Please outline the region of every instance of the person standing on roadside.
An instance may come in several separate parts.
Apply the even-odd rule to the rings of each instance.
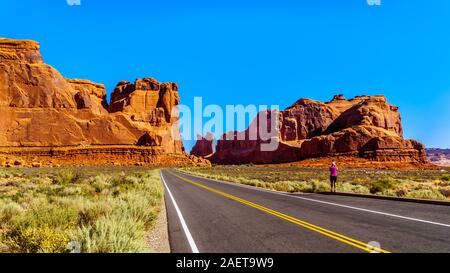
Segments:
[[[338,168],[336,164],[336,162],[332,162],[332,164],[329,169],[330,173],[330,180],[331,192],[336,192],[336,186],[338,174]]]

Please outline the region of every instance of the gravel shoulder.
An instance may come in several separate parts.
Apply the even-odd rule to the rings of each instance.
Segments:
[[[159,215],[154,227],[150,232],[148,239],[149,246],[154,252],[159,253],[170,253],[170,247],[168,229],[167,215],[166,208],[165,199],[163,198]]]

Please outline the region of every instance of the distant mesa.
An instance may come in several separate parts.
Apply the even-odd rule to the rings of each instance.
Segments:
[[[0,154],[2,158],[24,156],[27,160],[32,157],[51,162],[67,162],[75,164],[94,163],[134,164],[136,162],[145,162],[155,164],[188,163],[192,161],[185,153],[178,130],[172,133],[172,125],[179,119],[172,114],[172,109],[180,103],[177,83],[161,83],[152,78],[137,79],[134,83],[120,82],[112,93],[110,104],[106,99],[105,85],[86,80],[66,79],[52,67],[44,63],[40,51],[39,43],[32,41],[13,40],[0,38],[0,141]]]
[[[314,158],[328,158],[337,156],[364,159],[371,162],[377,162],[411,164],[427,164],[424,145],[414,140],[404,140],[401,118],[397,107],[389,104],[384,96],[358,96],[348,100],[342,95],[336,95],[332,100],[326,103],[310,99],[302,98],[286,109],[278,113],[279,125],[275,134],[279,145],[275,151],[261,151],[262,141],[259,136],[256,140],[239,140],[235,137],[240,134],[249,135],[249,129],[244,132],[229,132],[227,139],[225,134],[218,140],[215,153],[206,157],[214,163],[221,164],[244,164],[248,163],[263,164],[296,162]],[[203,149],[195,149],[192,154],[200,156],[204,156]],[[201,147],[205,146],[204,140],[200,140],[197,146]],[[252,124],[257,124],[257,118]]]

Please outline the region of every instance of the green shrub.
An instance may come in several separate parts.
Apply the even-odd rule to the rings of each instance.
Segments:
[[[92,225],[84,226],[77,231],[73,238],[73,240],[80,243],[82,252],[97,253],[127,253],[144,252],[149,251],[144,239],[146,234],[144,224],[141,222],[136,222],[130,217],[124,215],[120,217],[112,216],[102,217]]]
[[[100,193],[106,189],[109,188],[110,184],[110,177],[106,175],[102,174],[101,174],[99,175],[98,175],[89,179],[89,183],[95,190],[95,192]]]
[[[370,193],[370,189],[363,185],[347,183],[337,183],[337,190],[343,192],[355,193],[364,194],[368,194]]]
[[[41,227],[58,228],[67,229],[75,227],[77,223],[78,219],[78,214],[76,210],[71,208],[61,207],[56,205],[48,204],[44,204],[39,207],[33,207],[24,213],[19,216],[15,218],[12,224],[16,229],[23,229],[29,227]]]
[[[370,185],[370,193],[374,194],[378,193],[381,193],[391,189],[397,185],[398,183],[398,181],[394,179],[387,177],[389,178],[383,178],[376,181],[371,184]]]
[[[323,181],[313,180],[312,183],[312,192],[321,192],[330,191],[330,185],[327,183]]]
[[[131,218],[136,222],[142,222],[148,228],[157,218],[159,210],[160,200],[156,202],[147,196],[141,193],[135,192],[130,192],[120,198],[123,203],[120,209],[116,209],[114,213],[119,213],[123,215],[127,215]]]
[[[14,202],[12,202],[1,206],[0,209],[0,227],[10,223],[14,218],[22,214],[23,210],[23,208],[18,204]]]
[[[428,199],[432,199],[445,200],[446,198],[441,192],[433,190],[416,190],[414,191],[408,192],[406,195],[406,197],[411,198]]]
[[[130,176],[120,175],[120,176],[113,178],[111,183],[113,188],[113,195],[116,196],[120,195],[122,193],[130,191],[134,189],[140,185],[143,181],[138,177],[134,176]]]
[[[112,198],[108,198],[108,199],[100,201],[87,203],[84,207],[79,209],[78,220],[78,225],[80,226],[89,225],[94,223],[99,219],[109,214],[114,208]]]
[[[80,181],[81,179],[81,174],[72,170],[62,170],[57,173],[54,182],[56,184],[64,185],[67,184],[74,184]]]
[[[443,181],[450,181],[450,174],[444,174],[439,178]]]
[[[295,190],[295,189],[291,184],[291,183],[284,181],[280,182],[276,182],[272,184],[274,190],[288,192],[294,192]]]
[[[4,169],[0,169],[0,178],[10,178],[12,176],[10,172]]]

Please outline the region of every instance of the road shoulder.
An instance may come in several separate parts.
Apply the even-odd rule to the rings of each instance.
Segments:
[[[162,202],[158,218],[155,224],[149,234],[148,239],[148,243],[153,252],[160,253],[171,253],[170,247],[168,227],[167,214],[165,200],[165,198],[162,198]]]

